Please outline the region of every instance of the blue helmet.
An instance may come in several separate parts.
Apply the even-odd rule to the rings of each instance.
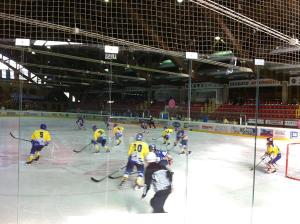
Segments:
[[[97,126],[95,125],[94,124],[92,128],[95,132],[97,130]]]
[[[154,144],[150,144],[149,147],[149,151],[155,151],[156,149],[156,145]]]
[[[142,141],[143,139],[143,134],[142,133],[138,133],[136,136],[136,140],[138,141]]]
[[[45,124],[41,124],[40,127],[40,129],[46,130],[47,129],[47,125]]]

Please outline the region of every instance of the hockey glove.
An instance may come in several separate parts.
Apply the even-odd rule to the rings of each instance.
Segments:
[[[149,188],[147,184],[144,184],[142,198],[141,196],[142,199],[145,198],[150,187]]]

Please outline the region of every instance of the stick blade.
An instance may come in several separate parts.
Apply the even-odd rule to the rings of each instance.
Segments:
[[[103,179],[99,179],[92,177],[90,179],[95,182],[100,182],[100,181],[104,179],[102,178]]]
[[[111,179],[117,179],[123,177],[123,175],[115,176],[109,175],[108,177]]]
[[[11,131],[10,134],[12,138],[16,138],[12,133]]]

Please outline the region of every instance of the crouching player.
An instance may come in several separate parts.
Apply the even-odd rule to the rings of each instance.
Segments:
[[[276,172],[278,168],[277,167],[276,162],[281,159],[281,154],[280,150],[278,146],[274,145],[273,140],[273,138],[269,137],[271,138],[267,138],[267,148],[265,153],[262,157],[262,161],[263,160],[267,157],[271,158],[270,159],[270,160],[266,165],[266,170],[268,173],[272,173]]]
[[[150,200],[150,204],[153,209],[153,213],[165,213],[164,206],[166,200],[172,191],[172,186],[173,172],[172,172],[165,166],[160,164],[156,162],[156,157],[155,153],[151,152],[146,156],[146,161],[149,165],[146,167],[145,174],[145,184],[143,190],[142,198],[146,197],[147,193],[149,190],[152,184],[155,192],[154,197]]]
[[[98,129],[96,125],[94,125],[93,128],[94,133],[93,134],[93,139],[91,141],[95,148],[95,153],[99,153],[100,151],[100,144],[106,151],[107,152],[111,152],[106,144],[107,140],[106,141],[105,131],[102,129]]]
[[[123,135],[124,127],[120,126],[116,124],[114,124],[113,135],[114,133],[115,141],[117,142],[116,144],[117,146],[121,144],[121,138]]]
[[[156,162],[160,164],[165,166],[172,165],[173,161],[173,159],[171,155],[166,151],[158,149],[157,148],[155,144],[150,144],[149,146],[149,150],[150,152],[154,152],[157,158]]]
[[[136,167],[138,175],[137,179],[136,180],[135,188],[139,188],[143,187],[144,183],[144,160],[145,156],[149,153],[149,147],[147,143],[143,141],[143,134],[140,133],[136,135],[136,141],[132,142],[129,147],[128,154],[128,161],[126,167],[126,169],[121,182],[120,185],[121,186],[127,181],[129,176],[132,172],[134,167]]]
[[[51,140],[51,136],[49,132],[48,133],[46,124],[41,124],[40,127],[40,129],[34,131],[31,137],[32,148],[31,149],[30,154],[26,163],[26,164],[30,164],[34,161],[38,161],[40,157],[40,152],[44,147],[48,145]]]

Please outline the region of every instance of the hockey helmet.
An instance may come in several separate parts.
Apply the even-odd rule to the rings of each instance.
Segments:
[[[267,138],[267,142],[273,142],[273,138],[272,137],[268,137],[270,138]]]
[[[95,125],[94,124],[92,128],[94,132],[95,131],[97,130],[97,126]]]
[[[152,152],[156,150],[156,145],[154,144],[150,144],[149,147],[149,151]]]
[[[47,129],[47,125],[45,124],[41,124],[40,127],[40,129],[45,130]]]
[[[142,141],[143,139],[143,134],[142,133],[138,133],[136,136],[136,140],[138,141]]]

